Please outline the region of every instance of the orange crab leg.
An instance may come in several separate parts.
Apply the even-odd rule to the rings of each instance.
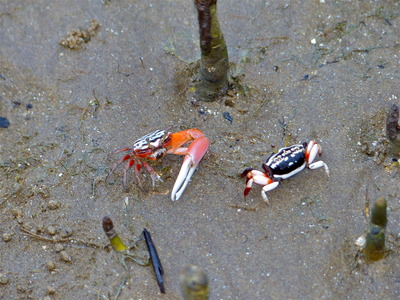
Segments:
[[[167,152],[181,155],[185,155],[185,157],[179,174],[174,185],[171,195],[171,198],[173,201],[178,200],[184,191],[194,172],[198,164],[201,160],[205,154],[208,149],[209,145],[209,139],[205,137],[204,133],[197,129],[191,129],[180,132],[171,134],[171,149]],[[188,148],[180,147],[191,140],[193,141]]]

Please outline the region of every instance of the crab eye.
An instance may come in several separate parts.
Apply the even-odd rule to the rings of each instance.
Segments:
[[[170,135],[166,135],[164,139],[163,138],[163,142],[169,142],[171,140],[171,136]]]
[[[150,157],[157,159],[161,158],[162,157],[166,154],[166,149],[162,148],[161,149],[157,149],[159,150],[153,152]]]

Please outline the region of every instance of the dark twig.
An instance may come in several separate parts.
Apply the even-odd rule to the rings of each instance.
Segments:
[[[150,234],[144,227],[143,232],[143,233],[148,249],[152,263],[153,267],[160,290],[161,293],[165,294],[165,290],[163,277],[162,276],[164,273],[164,271],[160,260],[153,242]]]

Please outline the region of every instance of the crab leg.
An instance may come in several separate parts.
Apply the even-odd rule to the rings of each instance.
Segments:
[[[322,153],[322,149],[320,145],[315,143],[315,141],[310,141],[307,148],[306,153],[306,158],[309,170],[310,169],[315,169],[319,168],[324,167],[325,171],[329,178],[330,172],[328,166],[322,161],[318,161],[314,163],[313,162],[317,155],[321,155]]]
[[[138,184],[139,186],[139,178],[138,176],[140,169],[139,165],[137,164],[136,163],[135,160],[132,159],[128,161],[123,170],[123,187],[126,188],[127,172],[130,168],[136,164],[135,170],[135,177]]]
[[[270,183],[266,185],[262,188],[261,195],[263,199],[266,204],[269,204],[269,201],[266,192],[275,189],[279,184],[279,182],[277,181]]]
[[[152,182],[153,188],[155,185],[156,180],[164,181],[160,178],[160,177],[155,171],[152,167],[145,162],[142,163],[142,164],[151,175]]]
[[[209,146],[209,139],[204,136],[199,137],[194,139],[194,141],[190,144],[188,148],[179,148],[174,151],[175,154],[184,154],[185,156],[180,172],[177,178],[172,191],[171,195],[171,199],[174,201],[178,200],[184,191],[198,164],[201,160],[205,154]]]
[[[109,177],[115,170],[118,166],[127,160],[131,159],[131,156],[128,154],[123,157],[115,164],[114,165],[112,169],[108,174],[105,180],[107,183],[107,181]],[[129,148],[128,150],[130,150]],[[119,149],[118,151],[120,151]]]
[[[261,193],[262,197],[266,204],[269,204],[268,198],[266,192],[270,191],[274,189],[279,185],[279,181],[273,181],[267,174],[257,170],[251,169],[253,168],[247,168],[241,175],[242,178],[246,176],[246,187],[244,191],[244,196],[246,197],[252,188],[253,183],[263,186]]]

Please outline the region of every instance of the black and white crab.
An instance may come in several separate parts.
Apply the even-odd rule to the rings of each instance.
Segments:
[[[313,162],[317,156],[322,154],[322,147],[314,141],[310,141],[309,143],[298,144],[279,149],[277,153],[273,153],[262,166],[264,170],[264,172],[251,168],[245,169],[241,175],[242,178],[246,176],[246,187],[244,191],[244,195],[247,196],[251,189],[253,183],[263,186],[261,194],[265,202],[268,204],[268,199],[266,192],[273,190],[279,185],[280,180],[293,176],[306,168],[313,169],[324,167],[326,173],[329,177],[329,167],[322,161]]]

